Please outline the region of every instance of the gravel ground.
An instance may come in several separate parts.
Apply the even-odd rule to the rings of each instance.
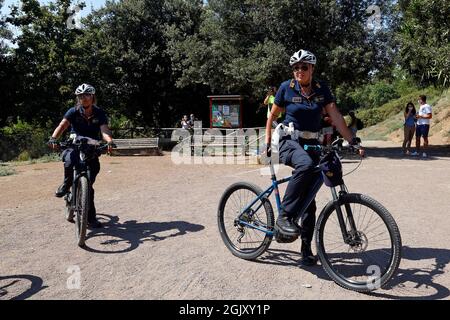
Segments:
[[[62,164],[58,162],[16,166],[17,174],[0,178],[0,299],[289,299],[449,299],[450,219],[450,149],[443,147],[430,150],[428,159],[401,157],[399,146],[386,142],[366,142],[368,156],[356,172],[345,178],[349,191],[368,194],[386,206],[399,225],[403,242],[403,257],[398,273],[387,288],[367,295],[342,289],[329,279],[321,267],[301,268],[298,263],[300,243],[282,244],[273,242],[269,250],[256,261],[245,261],[233,256],[223,244],[217,228],[216,215],[219,199],[227,186],[238,181],[248,181],[263,187],[269,184],[269,178],[258,173],[261,166],[246,164],[205,164],[177,165],[172,162],[170,152],[161,157],[101,157],[102,170],[96,181],[96,207],[105,228],[88,232],[87,249],[76,247],[73,225],[63,219],[63,201],[52,195],[61,181],[63,172]],[[317,197],[318,212],[332,198],[328,188],[322,188]],[[279,177],[290,175],[291,169],[283,166],[280,170]],[[344,173],[356,167],[356,163],[344,163]]]

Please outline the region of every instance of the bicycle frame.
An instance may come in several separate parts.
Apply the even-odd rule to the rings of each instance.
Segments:
[[[89,168],[79,171],[79,170],[75,168],[74,171],[74,175],[72,189],[71,206],[75,209],[76,202],[75,198],[78,187],[78,181],[80,178],[80,177],[84,176],[87,178],[89,186],[90,184],[90,175]]]
[[[73,175],[73,180],[71,192],[71,197],[70,202],[71,206],[74,210],[78,209],[76,208],[77,202],[76,204],[77,199],[76,198],[78,186],[78,182],[80,178],[80,177],[84,176],[86,177],[88,181],[88,185],[91,185],[91,179],[90,168],[86,161],[81,157],[80,158],[80,162],[75,165]],[[80,150],[79,149],[79,153],[82,153],[84,151]],[[88,192],[91,192],[90,191],[88,187]]]
[[[260,194],[246,207],[242,210],[237,219],[239,223],[253,229],[255,229],[265,233],[269,236],[273,236],[274,234],[273,230],[272,230],[249,223],[242,218],[250,211],[249,216],[252,217],[254,213],[258,211],[264,203],[263,198],[269,198],[274,191],[277,206],[278,214],[280,214],[282,209],[281,201],[278,186],[282,184],[290,181],[292,177],[287,177],[280,180],[277,180],[272,162],[270,160],[270,168],[272,185]],[[351,229],[350,233],[347,231],[346,224],[343,213],[339,205],[339,196],[349,192],[343,183],[338,192],[336,187],[330,187],[333,199],[332,201],[335,206],[341,231],[344,242],[348,244],[352,240],[352,236],[356,236],[356,226],[350,206],[346,205],[345,207],[349,224]],[[295,220],[297,222],[303,217],[307,209],[315,197],[322,186],[324,181],[322,175],[319,174],[309,190],[296,217]],[[262,200],[258,207],[253,210],[252,208],[259,200]],[[321,169],[317,165],[314,172],[320,173]]]
[[[257,202],[263,198],[268,198],[275,190],[275,196],[277,205],[278,213],[280,212],[281,208],[281,203],[278,186],[291,180],[291,176],[280,180],[276,180],[276,177],[274,173],[272,173],[272,185],[263,192],[256,197],[241,213],[238,218],[239,222],[240,223],[249,227],[263,232],[270,236],[273,236],[273,231],[250,224],[241,219]],[[262,200],[258,207],[252,212],[255,212],[259,210],[263,204]],[[271,170],[273,170],[272,163],[271,165]],[[250,217],[253,215],[251,212]]]

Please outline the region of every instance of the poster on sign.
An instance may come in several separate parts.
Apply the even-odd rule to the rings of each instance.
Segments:
[[[210,128],[242,128],[242,96],[234,95],[229,95],[225,96],[208,96],[210,103]]]

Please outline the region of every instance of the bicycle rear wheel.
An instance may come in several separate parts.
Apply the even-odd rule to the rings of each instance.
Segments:
[[[243,259],[250,260],[255,259],[268,249],[272,240],[272,236],[264,232],[248,226],[242,223],[242,221],[262,230],[273,230],[274,222],[273,210],[269,200],[265,197],[259,200],[238,220],[240,213],[254,200],[262,193],[261,189],[255,185],[243,182],[239,182],[230,186],[224,193],[219,203],[218,214],[218,225],[221,236],[227,248],[236,256]]]
[[[78,246],[82,247],[85,245],[87,225],[88,212],[89,208],[89,186],[87,178],[85,176],[81,176],[78,181],[78,185],[76,195],[75,226],[76,224],[76,234]]]
[[[401,258],[401,236],[397,225],[390,213],[377,201],[367,196],[359,194],[345,194],[340,197],[337,208],[332,201],[326,206],[320,215],[316,227],[316,244],[319,257],[323,267],[329,276],[338,284],[344,288],[360,292],[369,292],[383,287],[394,275],[399,265]],[[339,219],[339,211],[342,215],[342,222],[347,232],[345,241]]]

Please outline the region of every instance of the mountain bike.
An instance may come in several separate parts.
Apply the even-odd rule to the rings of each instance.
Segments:
[[[87,137],[78,136],[74,139],[59,143],[60,150],[64,150],[68,148],[73,148],[79,155],[79,162],[74,166],[73,181],[71,189],[64,197],[65,203],[65,217],[67,221],[76,223],[75,224],[76,237],[78,246],[82,247],[85,245],[88,215],[90,203],[90,194],[92,187],[89,160],[99,156],[109,145]]]
[[[331,189],[332,199],[322,210],[318,218],[315,229],[315,242],[319,258],[322,266],[331,279],[344,288],[360,292],[369,292],[383,287],[396,273],[401,259],[401,238],[398,226],[389,211],[381,204],[367,195],[349,192],[343,180],[342,166],[338,152],[342,147],[342,141],[336,140],[328,149],[318,145],[304,145],[305,150],[320,153],[320,162],[315,168],[317,176],[302,204],[301,210],[293,221],[300,227],[306,210],[323,184]],[[274,192],[278,214],[282,209],[278,186],[289,181],[291,176],[277,181],[273,164],[269,161],[272,184],[264,191],[256,185],[245,182],[239,182],[227,187],[220,200],[218,210],[218,227],[223,241],[232,254],[245,260],[254,260],[268,249],[273,239],[279,242],[293,242],[274,230],[274,212],[269,197]]]

